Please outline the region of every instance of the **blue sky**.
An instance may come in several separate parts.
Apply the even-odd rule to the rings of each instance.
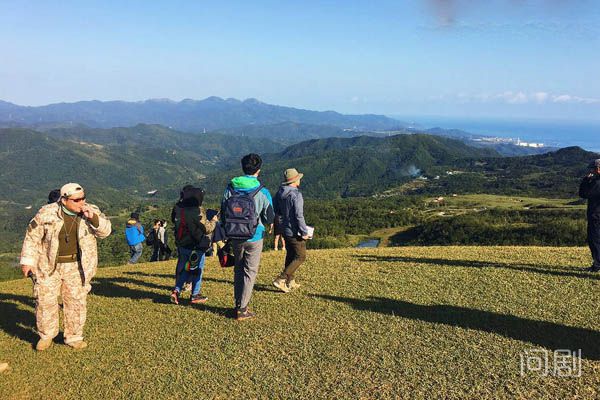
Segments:
[[[448,116],[600,119],[600,1],[526,0],[320,1],[287,2],[273,1],[216,2],[200,1],[72,1],[50,2],[0,0],[0,51],[4,59],[0,64],[0,99],[24,105],[35,105],[93,99],[134,101],[151,98],[200,99],[213,95],[243,99],[253,97],[269,103],[319,110],[334,110],[347,113],[378,113],[392,115],[443,115]]]

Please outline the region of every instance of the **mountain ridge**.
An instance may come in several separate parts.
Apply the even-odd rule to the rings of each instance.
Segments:
[[[139,123],[159,124],[185,131],[196,131],[220,129],[253,124],[265,124],[285,122],[293,122],[333,126],[363,130],[390,129],[403,126],[402,122],[382,115],[368,114],[361,115],[343,114],[333,111],[318,111],[268,104],[253,98],[239,100],[231,98],[225,99],[216,96],[212,96],[202,100],[185,99],[178,102],[167,99],[150,99],[136,102],[91,100],[68,103],[55,103],[42,106],[22,106],[0,100],[0,122],[5,124],[76,123],[81,123],[92,127],[105,128],[135,125]]]

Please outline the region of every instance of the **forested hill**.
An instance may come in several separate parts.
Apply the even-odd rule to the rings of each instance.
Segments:
[[[457,140],[435,136],[418,134],[404,135],[382,138],[371,137],[335,138],[312,140],[293,145],[278,153],[266,155],[261,179],[270,187],[276,188],[281,180],[281,173],[287,168],[294,167],[304,173],[303,190],[310,197],[330,198],[359,196],[411,194],[442,195],[476,193],[527,195],[556,198],[576,198],[580,179],[585,174],[590,161],[600,156],[577,147],[572,147],[535,156],[501,157],[492,149],[471,147]],[[207,182],[207,187],[221,187],[231,175],[240,174],[237,169],[211,175]]]
[[[306,141],[289,147],[279,153],[265,155],[265,166],[262,172],[262,180],[270,187],[277,187],[281,180],[281,173],[287,168],[294,167],[306,174],[303,187],[307,195],[315,197],[341,197],[370,195],[413,180],[430,170],[442,169],[463,158],[491,157],[499,156],[494,150],[470,147],[457,140],[428,135],[412,134],[414,135],[399,135],[382,138],[364,136],[351,138],[331,138]],[[207,183],[207,187],[221,187],[232,174],[240,174],[236,169],[211,176]]]
[[[318,125],[293,122],[288,121],[275,124],[263,125],[255,125],[255,124],[239,127],[216,130],[212,132],[231,136],[242,137],[256,137],[267,138],[282,144],[289,145],[313,139],[319,139],[333,137],[350,137],[363,135],[367,134],[372,135],[378,135],[375,133],[367,132],[350,129],[343,129],[339,127],[331,125]]]
[[[456,171],[445,179],[430,182],[426,189],[430,193],[482,193],[528,195],[555,198],[568,198],[577,197],[578,188],[581,178],[587,173],[590,161],[600,158],[600,154],[584,150],[579,147],[568,147],[552,152],[533,156],[472,159],[465,159],[459,160],[453,165]]]
[[[285,122],[292,122],[319,125],[326,125],[363,130],[394,129],[403,126],[402,122],[380,115],[345,115],[332,111],[321,112],[267,104],[254,99],[241,100],[210,97],[203,100],[186,99],[179,102],[162,99],[158,99],[135,102],[113,101],[104,102],[98,101],[84,101],[72,103],[60,103],[37,107],[26,107],[0,101],[0,123],[11,124],[34,125],[65,123],[72,124],[83,124],[94,127],[104,127],[131,126],[141,123],[160,124],[180,130],[193,132],[235,127],[253,124],[275,124]]]
[[[264,139],[247,138],[236,138],[236,146],[231,146],[231,137],[215,134],[192,135],[174,131],[160,126],[140,125],[132,128],[116,128],[108,130],[83,128],[54,130],[47,133],[42,133],[26,129],[0,129],[0,162],[4,166],[0,180],[3,190],[0,194],[0,200],[19,206],[38,206],[44,203],[49,190],[56,188],[68,181],[74,181],[83,185],[101,205],[119,207],[140,199],[149,191],[159,189],[159,195],[166,195],[169,200],[176,196],[180,187],[187,183],[198,183],[208,174],[216,170],[229,160],[238,160],[241,155],[254,151],[279,150],[282,146]]]

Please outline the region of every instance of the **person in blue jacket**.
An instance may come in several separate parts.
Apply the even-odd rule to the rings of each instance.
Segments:
[[[143,251],[143,242],[145,241],[144,228],[141,224],[139,220],[139,213],[133,212],[127,222],[125,232],[127,243],[129,247],[131,256],[128,262],[130,264],[136,263],[141,256]]]

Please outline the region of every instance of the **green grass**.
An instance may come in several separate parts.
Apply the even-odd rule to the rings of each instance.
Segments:
[[[515,196],[509,196],[486,194],[469,194],[467,195],[459,195],[456,197],[445,197],[446,207],[453,208],[480,208],[482,207],[498,209],[521,210],[528,208],[542,207],[547,208],[585,209],[585,204],[580,204],[576,205],[570,204],[579,199],[557,199]]]
[[[86,334],[90,347],[78,353],[58,343],[41,354],[31,349],[35,338],[30,282],[23,280],[0,283],[0,359],[11,363],[11,370],[0,376],[0,399],[259,398],[548,398],[598,398],[600,394],[600,316],[598,304],[600,277],[580,270],[590,262],[585,248],[512,247],[407,247],[397,248],[327,250],[311,251],[297,278],[303,286],[293,294],[275,293],[269,284],[282,264],[283,252],[265,252],[252,304],[259,317],[239,324],[227,316],[232,303],[232,270],[221,270],[213,259],[208,261],[203,292],[211,298],[206,306],[173,305],[168,303],[174,265],[170,262],[100,269],[89,302]],[[542,377],[533,373],[521,378],[519,359],[526,349],[583,349],[583,373],[581,378]]]

